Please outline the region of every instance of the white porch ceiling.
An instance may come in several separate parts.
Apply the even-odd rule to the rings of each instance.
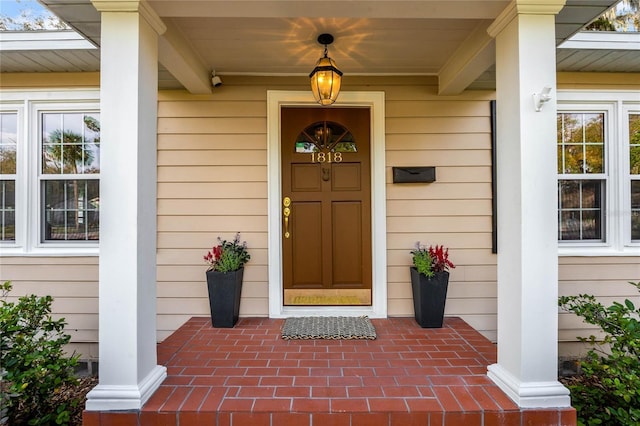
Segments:
[[[346,75],[435,75],[447,83],[444,91],[461,90],[478,80],[480,87],[486,87],[487,72],[493,63],[493,40],[484,40],[486,27],[509,4],[509,0],[356,0],[352,1],[310,0],[147,0],[149,4],[167,25],[168,29],[160,42],[161,85],[168,87],[184,86],[195,92],[203,92],[211,70],[221,75],[307,75],[323,51],[316,41],[318,33],[328,32],[334,35],[336,41],[329,48],[329,53]],[[100,15],[90,0],[38,0],[96,45],[100,46]],[[557,17],[556,25],[559,44],[613,4],[615,0],[568,0],[567,4]],[[635,50],[635,60],[625,64],[625,54],[619,55],[617,69],[623,71],[640,71]],[[92,71],[99,65],[85,57],[79,66]],[[187,57],[182,65],[178,63],[186,50]],[[3,63],[0,70],[8,71]]]

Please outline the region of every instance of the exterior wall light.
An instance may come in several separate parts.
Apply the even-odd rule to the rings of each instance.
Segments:
[[[328,55],[328,51],[327,46],[334,41],[334,37],[330,34],[320,34],[317,39],[318,43],[324,45],[324,56],[319,59],[310,75],[311,89],[314,96],[317,102],[324,106],[333,104],[337,100],[341,85],[341,79],[343,74],[336,66],[335,62]]]
[[[544,103],[549,102],[551,99],[550,90],[551,92],[551,87],[545,86],[540,93],[533,93],[533,100],[536,113],[541,111]]]

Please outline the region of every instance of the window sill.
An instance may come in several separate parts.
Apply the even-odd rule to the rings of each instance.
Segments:
[[[99,246],[89,247],[40,247],[32,249],[28,251],[21,247],[8,247],[0,247],[0,257],[93,257],[99,255]]]
[[[559,247],[558,252],[559,257],[632,257],[636,256],[640,257],[640,247],[636,246],[625,247],[621,249],[606,246],[592,247],[587,247],[584,246],[580,247]]]

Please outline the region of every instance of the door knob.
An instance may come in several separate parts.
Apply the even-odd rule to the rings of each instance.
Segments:
[[[284,208],[283,210],[284,224],[284,236],[286,239],[290,238],[289,225],[289,217],[291,213],[291,210],[289,206],[291,205],[291,201],[289,197],[285,197],[283,200],[283,204]]]

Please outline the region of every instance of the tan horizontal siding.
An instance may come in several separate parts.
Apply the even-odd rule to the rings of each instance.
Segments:
[[[203,256],[216,242],[217,235],[230,239],[239,230],[253,257],[246,267],[241,312],[242,316],[267,316],[268,308],[267,90],[308,90],[307,78],[225,76],[225,84],[210,95],[193,95],[181,90],[159,92],[158,177],[158,339],[163,339],[193,315],[209,315]],[[447,245],[456,268],[452,270],[446,315],[459,315],[492,340],[496,335],[496,255],[491,253],[491,149],[489,101],[495,97],[494,92],[471,91],[455,96],[439,97],[434,77],[349,77],[343,90],[385,91],[386,103],[386,162],[385,179],[387,198],[388,311],[391,316],[413,316],[409,275],[410,253],[416,242]],[[14,279],[19,292],[45,290],[56,298],[56,313],[68,317],[75,343],[95,353],[97,336],[97,258],[11,258],[0,258],[0,274]],[[640,278],[637,258],[575,258],[560,258],[560,293],[593,292],[607,300],[634,296],[633,288],[623,282]],[[393,166],[436,166],[436,181],[429,184],[393,184],[392,171]],[[578,333],[589,333],[591,329],[569,314],[560,314],[560,341],[570,341]],[[571,79],[577,84],[616,88],[615,78],[597,75]],[[625,76],[617,87],[632,85],[632,81]],[[559,75],[560,86],[568,84],[569,78]]]
[[[387,250],[388,311],[391,316],[413,316],[413,305],[409,269],[411,262],[410,251],[418,240],[424,244],[443,244],[450,248],[450,255],[457,267],[451,271],[450,284],[445,314],[462,317],[488,337],[495,338],[496,318],[496,257],[491,252],[491,148],[489,98],[486,93],[478,93],[476,99],[471,92],[457,99],[432,97],[431,86],[422,92],[418,87],[411,93],[395,86],[391,94],[386,90],[386,133]],[[393,184],[392,166],[436,166],[436,181],[429,184]]]
[[[640,306],[640,294],[636,288],[627,282],[640,282],[640,259],[636,257],[615,256],[617,257],[559,257],[559,295],[564,296],[583,294],[588,294],[596,296],[599,302],[608,307],[615,301],[621,302],[625,299],[630,299],[636,306]],[[561,311],[559,315],[559,329],[560,355],[574,356],[584,352],[584,346],[575,344],[577,336],[586,337],[593,335],[599,338],[603,337],[599,328],[583,322],[582,319],[571,313]]]
[[[8,298],[9,301],[16,301],[18,297],[31,294],[42,296],[49,295],[53,297],[52,310],[55,318],[64,318],[67,323],[66,332],[70,334],[72,343],[67,350],[71,352],[75,351],[84,359],[97,358],[98,324],[98,257],[10,257],[0,257],[0,281],[12,281],[13,289]]]
[[[223,87],[211,95],[191,95],[183,91],[164,91],[159,94],[158,177],[158,263],[159,335],[166,335],[190,315],[208,314],[202,256],[220,234],[229,239],[238,230],[249,245],[253,258],[246,266],[241,313],[268,316],[267,217],[267,111],[266,96],[268,90],[308,90],[306,78],[271,78],[228,76]],[[388,208],[389,311],[392,316],[413,315],[409,280],[410,251],[417,240],[451,246],[453,259],[460,264],[453,274],[448,314],[468,316],[488,335],[495,335],[495,255],[491,255],[491,174],[489,101],[494,96],[492,92],[471,92],[444,98],[438,96],[436,82],[432,77],[371,78],[351,77],[343,90],[383,90],[386,97],[386,184]],[[437,181],[431,184],[392,184],[392,166],[428,165],[437,167]]]

